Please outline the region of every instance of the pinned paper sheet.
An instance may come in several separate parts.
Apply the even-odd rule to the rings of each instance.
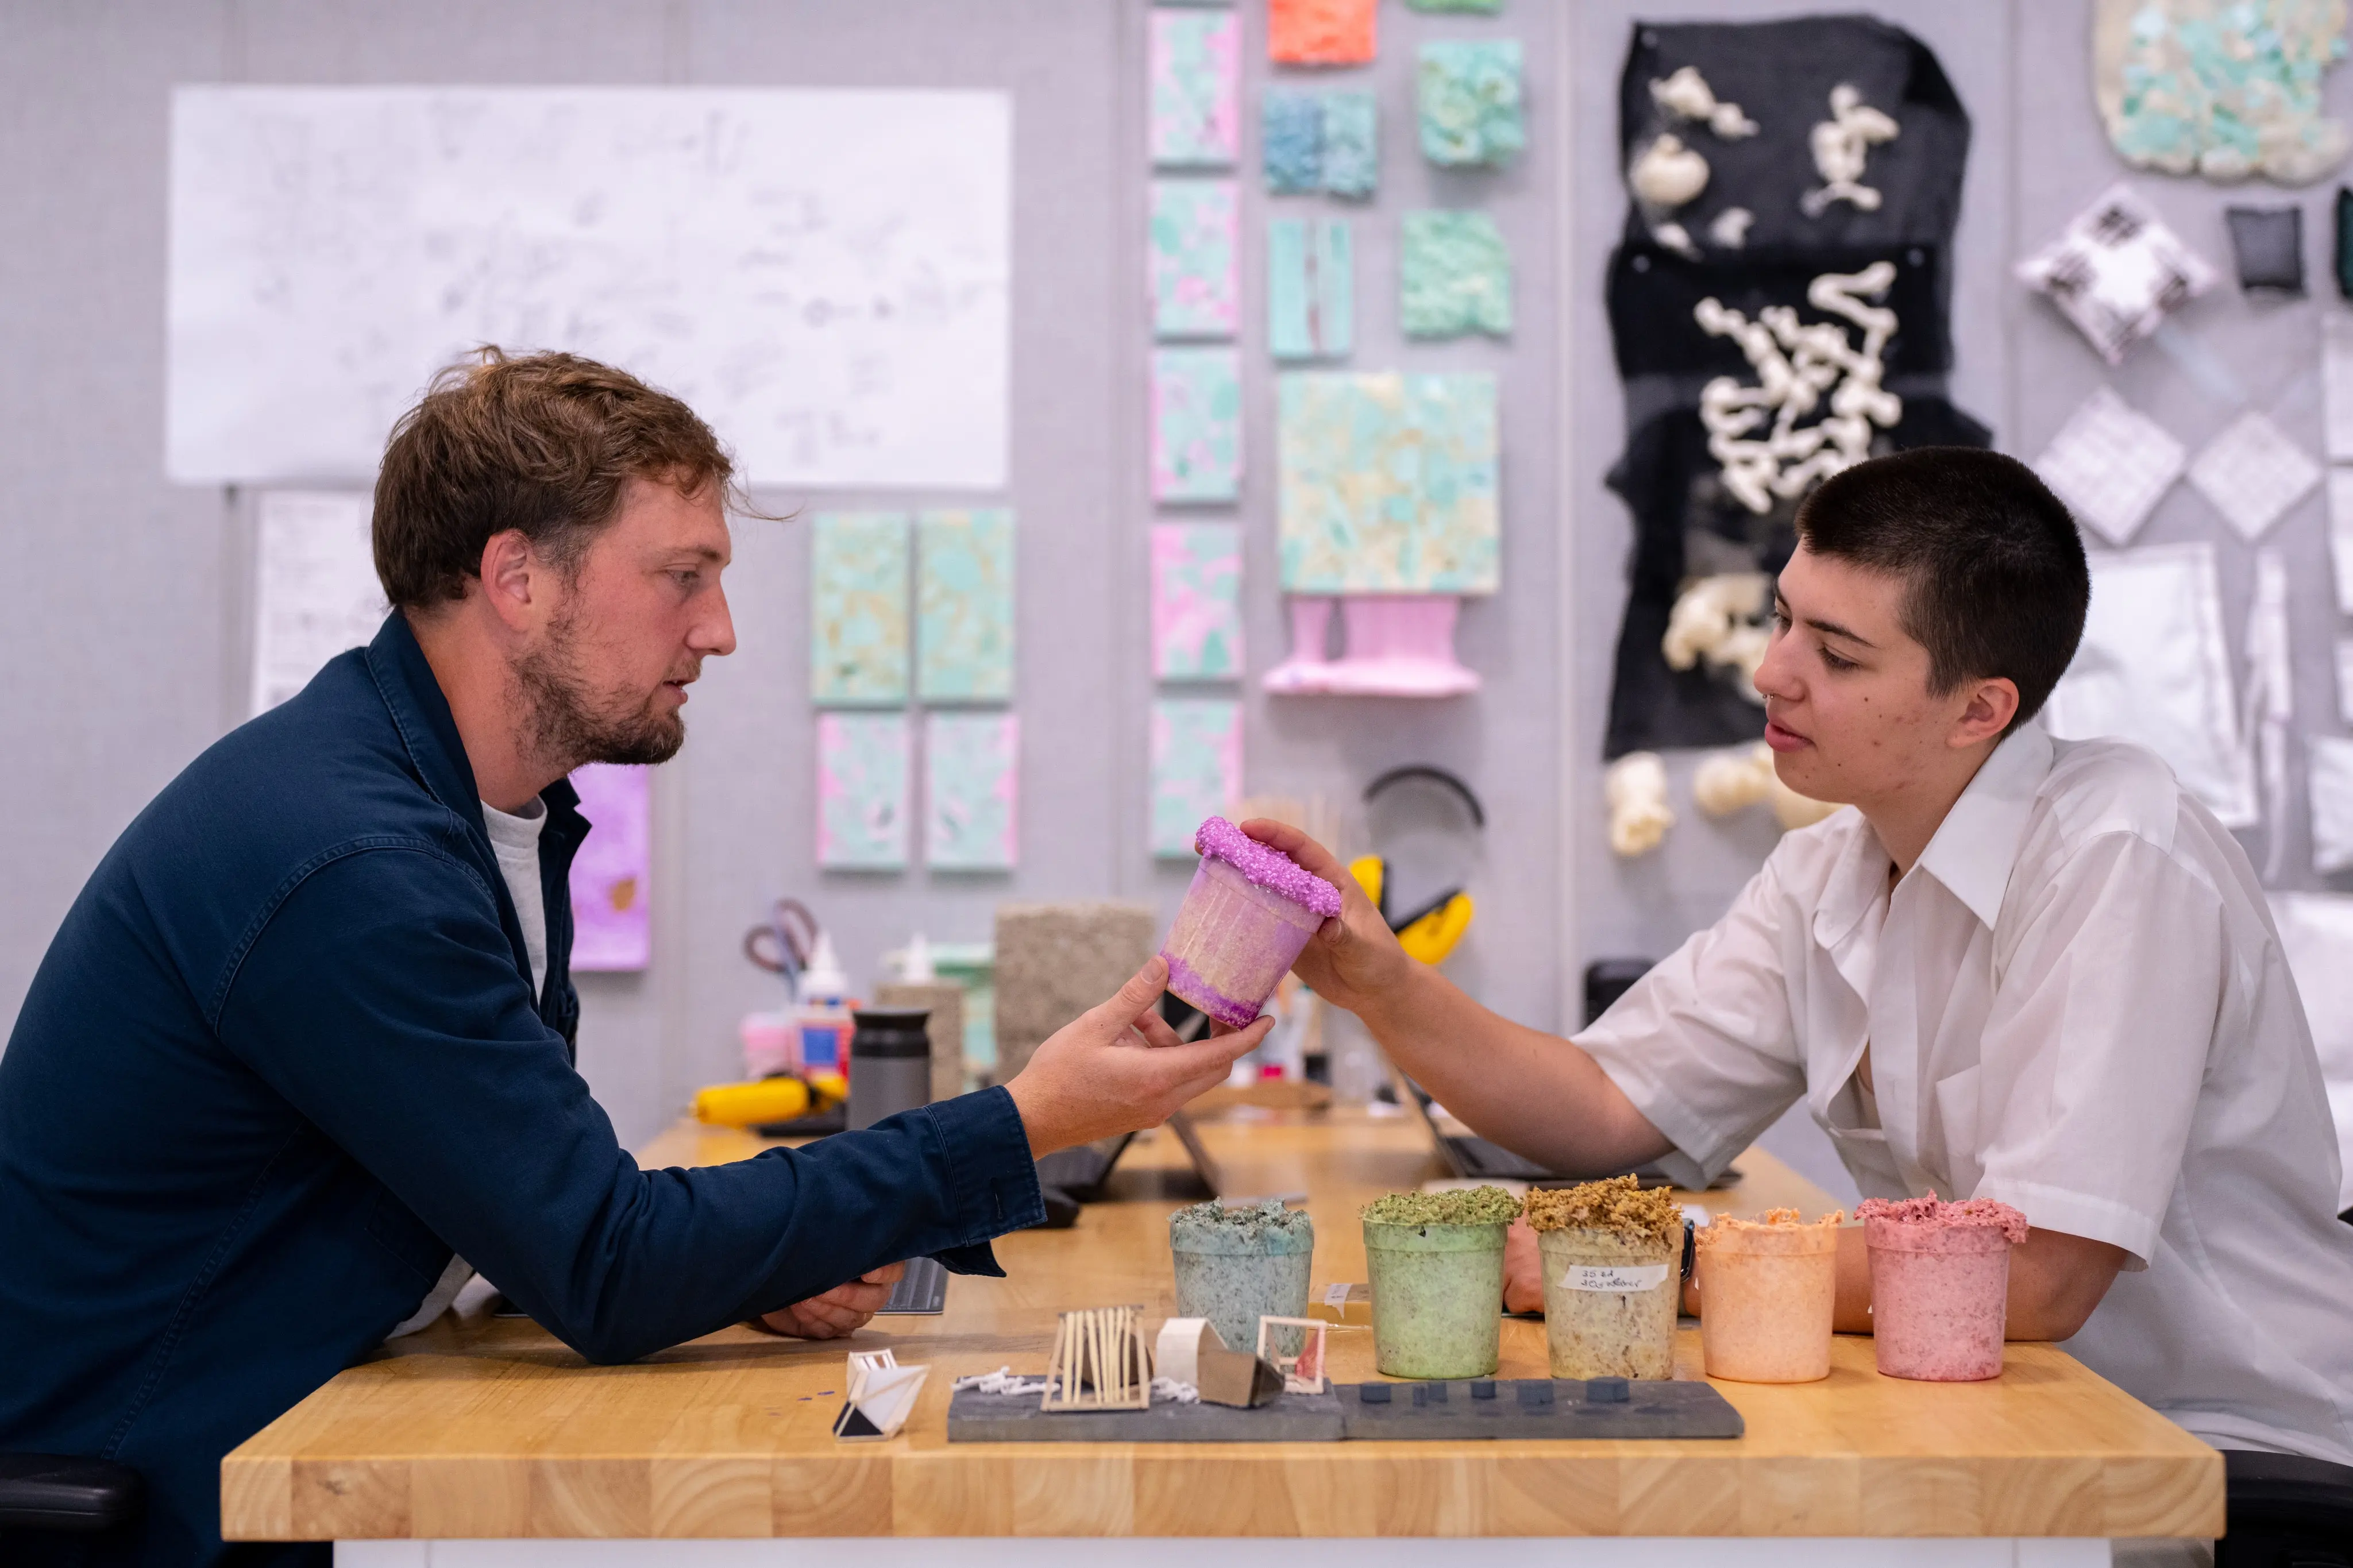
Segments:
[[[1280,65],[1356,65],[1371,63],[1377,53],[1376,0],[1268,0],[1269,59]]]
[[[1525,147],[1525,135],[1522,114],[1522,45],[1515,39],[1440,40],[1421,46],[1417,80],[1420,145],[1427,160],[1440,166],[1500,165]]]
[[[1353,262],[1349,226],[1345,220],[1276,218],[1268,223],[1269,348],[1277,361],[1346,356],[1353,338]]]
[[[264,491],[259,500],[255,630],[250,711],[258,715],[295,695],[335,654],[370,643],[389,612],[375,567],[371,538],[372,499],[364,492]]]
[[[1513,325],[1509,250],[1491,215],[1479,211],[1418,211],[1403,215],[1399,323],[1408,337],[1443,338],[1479,332],[1499,337],[1508,335]]]
[[[2253,757],[2242,742],[2238,709],[2224,630],[2214,544],[2202,542],[2092,554],[2092,595],[2084,632],[2075,658],[2045,704],[2045,724],[2052,735],[2072,740],[2112,735],[2148,746],[2170,765],[2179,782],[2231,828],[2252,827],[2260,821]]]
[[[2353,314],[2331,306],[2323,310],[2322,369],[2324,397],[2323,438],[2325,458],[2331,463],[2353,461]]]
[[[1151,531],[1151,612],[1154,676],[1163,680],[1237,679],[1244,669],[1240,595],[1241,552],[1240,527],[1229,523],[1157,524]]]
[[[2353,869],[2353,740],[2315,734],[2306,738],[2313,870],[2323,875]]]
[[[1226,167],[1236,162],[1239,146],[1239,18],[1233,14],[1155,9],[1150,14],[1151,156],[1155,165],[1165,167]]]
[[[925,702],[1003,701],[1013,696],[1015,645],[1015,535],[1013,513],[1008,509],[927,511],[918,519],[917,693]]]
[[[167,301],[167,471],[181,483],[374,478],[391,425],[439,367],[480,344],[571,351],[625,367],[706,417],[755,486],[1003,489],[1009,426],[1013,93],[995,90],[549,86],[185,86],[172,91]]]
[[[2338,707],[2340,721],[2353,728],[2353,638],[2340,638],[2335,646],[2335,664]]]
[[[1152,408],[1153,495],[1160,501],[1230,501],[1238,496],[1240,462],[1240,397],[1238,353],[1232,348],[1187,348],[1155,350],[1153,358]]]
[[[1155,335],[1163,339],[1196,337],[1231,338],[1237,330],[1239,303],[1237,252],[1239,216],[1235,183],[1229,180],[1164,179],[1152,182],[1149,261]]]
[[[820,705],[886,705],[905,702],[909,689],[909,520],[905,513],[818,513],[812,527],[810,696]]]
[[[1018,862],[1018,722],[1013,713],[934,713],[926,716],[925,862],[931,868],[951,870],[1010,870]]]
[[[2327,528],[2337,606],[2340,614],[2353,616],[2353,468],[2331,468],[2327,475]]]
[[[2261,412],[2250,409],[2241,415],[2200,452],[2189,469],[2189,479],[2248,542],[2257,540],[2322,480],[2322,468]]]
[[[906,866],[908,851],[909,721],[903,713],[826,712],[818,715],[817,861],[822,869],[898,870]]]
[[[1237,700],[1205,699],[1160,699],[1154,702],[1151,727],[1151,789],[1149,807],[1149,839],[1152,855],[1160,858],[1190,858],[1195,854],[1194,837],[1203,819],[1224,813],[1242,795],[1242,707]]]
[[[2081,405],[2033,465],[2038,474],[2080,519],[2113,546],[2127,544],[2185,468],[2186,451],[2160,425],[2132,408],[2104,384]]]
[[[1279,526],[1282,588],[1299,594],[1489,594],[1500,586],[1496,383],[1488,373],[1389,374],[1290,373],[1278,378]]]
[[[569,781],[579,796],[579,809],[592,826],[570,865],[569,886],[575,932],[570,965],[574,971],[623,972],[643,970],[649,963],[650,771],[647,766],[591,763],[574,771]]]

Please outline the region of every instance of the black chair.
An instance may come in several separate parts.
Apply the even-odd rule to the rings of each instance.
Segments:
[[[2237,1450],[2225,1450],[2227,1534],[2216,1546],[2216,1568],[2353,1568],[2353,1468],[2298,1456]]]
[[[23,1531],[94,1534],[125,1524],[137,1513],[142,1494],[141,1478],[134,1470],[114,1462],[85,1458],[31,1454],[0,1454],[0,1532]]]

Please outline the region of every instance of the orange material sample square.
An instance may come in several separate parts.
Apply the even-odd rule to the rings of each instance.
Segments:
[[[1269,58],[1279,64],[1349,65],[1370,63],[1376,57],[1376,0],[1270,0]]]

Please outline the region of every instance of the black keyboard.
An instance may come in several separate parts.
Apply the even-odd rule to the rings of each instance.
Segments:
[[[905,1272],[878,1313],[902,1315],[935,1315],[944,1312],[948,1274],[944,1265],[934,1258],[926,1257],[908,1260]]]

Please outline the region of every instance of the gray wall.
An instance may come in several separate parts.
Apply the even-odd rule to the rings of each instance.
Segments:
[[[838,931],[858,980],[918,924],[935,939],[984,939],[999,899],[1122,896],[1171,908],[1186,876],[1145,852],[1145,563],[1143,23],[1140,0],[426,0],[395,6],[353,0],[0,0],[0,516],[19,567],[0,582],[0,651],[12,754],[0,773],[0,811],[17,827],[0,898],[0,1008],[11,1016],[57,921],[103,849],[156,788],[243,713],[251,500],[165,485],[160,465],[166,94],[173,82],[636,82],[993,87],[1016,100],[1014,459],[1008,495],[1020,518],[1022,868],[1008,877],[828,877],[812,868],[802,524],[744,523],[730,583],[743,648],[707,668],[685,753],[657,776],[656,961],[644,975],[586,976],[582,1066],[631,1142],[674,1116],[691,1087],[731,1072],[735,1017],[777,993],[735,954],[740,934],[780,891],[807,899]],[[1763,815],[1713,824],[1687,806],[1660,855],[1619,863],[1602,843],[1598,759],[1629,523],[1600,479],[1624,437],[1599,286],[1622,216],[1611,103],[1631,18],[1757,17],[1814,9],[1758,0],[1512,0],[1502,18],[1423,16],[1389,0],[1377,66],[1316,79],[1372,84],[1383,101],[1382,195],[1356,216],[1360,368],[1493,367],[1503,375],[1505,590],[1465,611],[1458,646],[1488,689],[1451,703],[1248,696],[1247,773],[1251,790],[1347,799],[1394,762],[1441,761],[1475,783],[1493,814],[1475,882],[1482,919],[1452,973],[1504,1012],[1546,1027],[1568,1022],[1586,955],[1662,952],[1718,912],[1774,841]],[[2090,105],[2086,0],[1892,1],[1872,7],[1936,47],[1975,121],[1955,307],[1957,401],[2031,458],[2103,372],[2069,327],[2008,281],[2008,265],[2119,174]],[[1406,207],[1462,204],[1493,211],[1514,247],[1518,328],[1511,343],[1402,344],[1395,334],[1395,231]],[[1500,174],[1445,175],[1422,163],[1411,141],[1411,50],[1425,37],[1515,36],[1527,45],[1529,153]],[[1245,0],[1244,289],[1246,592],[1253,671],[1282,657],[1272,537],[1272,379],[1263,337],[1263,196],[1254,174],[1264,7]],[[2251,307],[2226,283],[2184,318],[2261,405],[2318,452],[2316,301]],[[2299,721],[2337,733],[2327,651],[2335,634],[2316,498],[2274,532],[2295,563]],[[2231,414],[2159,353],[2145,349],[2114,380],[2195,450]],[[2221,539],[2234,650],[2253,553],[2186,488],[2168,497],[2145,537]],[[2138,181],[2202,253],[2226,265],[2219,190],[2147,177]],[[2254,187],[2238,199],[2303,201],[2316,288],[2326,287],[2326,199]],[[767,493],[768,509],[917,503],[923,496]]]

